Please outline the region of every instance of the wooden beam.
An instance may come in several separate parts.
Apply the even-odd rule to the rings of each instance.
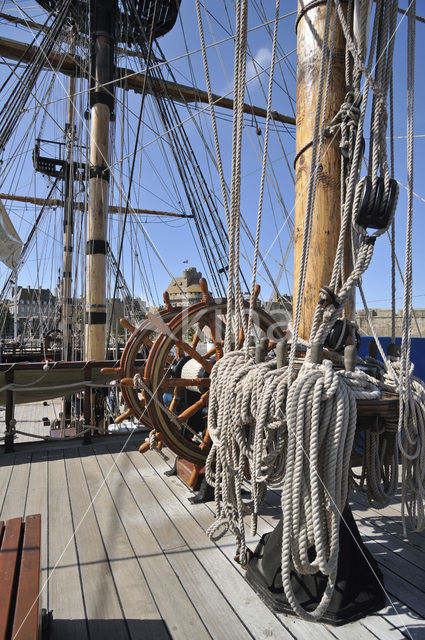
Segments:
[[[0,18],[16,25],[21,25],[33,30],[41,31],[47,33],[50,29],[50,27],[26,19],[13,16],[0,12]],[[139,52],[126,49],[120,47],[116,47],[116,51],[117,53],[126,55],[131,57],[142,58],[141,54]]]
[[[50,199],[46,200],[42,198],[38,198],[29,196],[22,196],[11,194],[0,193],[0,199],[5,200],[21,202],[38,205],[38,206],[59,207],[64,207],[64,201],[59,199]],[[186,218],[193,218],[193,215],[179,213],[153,210],[134,208],[130,207],[128,211],[129,214],[137,214]],[[126,212],[126,208],[110,205],[109,208],[109,213],[118,213],[122,214]],[[85,210],[83,202],[75,202],[73,208],[80,211]]]
[[[179,102],[199,102],[208,104],[208,92],[196,88],[165,80],[150,78],[145,89],[147,93],[158,95],[168,96]],[[47,58],[44,66],[57,72],[78,77],[88,77],[81,60],[78,56],[72,57],[66,53],[51,53]],[[0,38],[0,56],[10,59],[25,62],[29,62],[38,51],[38,47],[29,47],[25,44],[5,38]],[[137,93],[142,92],[145,82],[145,74],[133,71],[127,68],[117,67],[114,85],[123,89],[132,90]],[[232,110],[234,100],[214,94],[212,96],[214,106]],[[254,105],[244,104],[244,112],[252,116],[265,118],[267,110]],[[295,118],[273,111],[271,116],[275,122],[291,125],[295,125]]]

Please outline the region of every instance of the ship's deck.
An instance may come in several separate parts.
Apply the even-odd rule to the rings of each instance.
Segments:
[[[0,519],[35,513],[42,513],[42,606],[54,612],[50,638],[101,638],[205,639],[242,639],[299,638],[363,640],[378,638],[393,640],[404,638],[425,638],[425,535],[411,532],[408,541],[403,539],[399,508],[394,504],[380,511],[368,508],[361,497],[353,498],[354,515],[367,546],[380,563],[391,603],[378,614],[342,627],[312,624],[271,612],[245,581],[243,571],[233,562],[234,546],[230,535],[214,545],[204,532],[213,520],[213,504],[190,505],[188,489],[176,478],[163,476],[174,460],[170,453],[149,452],[143,456],[137,453],[141,434],[132,436],[122,452],[126,439],[120,435],[100,438],[92,445],[59,442],[49,443],[21,443],[13,454],[0,454]],[[270,493],[259,526],[259,535],[271,529],[278,520],[277,493]]]

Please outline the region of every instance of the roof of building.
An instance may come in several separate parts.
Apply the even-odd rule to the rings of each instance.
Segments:
[[[49,289],[40,288],[34,289],[30,287],[18,287],[17,301],[19,305],[19,302],[44,303],[51,303],[55,301],[55,297]]]

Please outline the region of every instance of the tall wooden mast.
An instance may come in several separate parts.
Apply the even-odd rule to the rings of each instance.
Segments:
[[[116,0],[95,0],[91,5],[92,59],[90,100],[91,112],[90,171],[86,256],[86,309],[85,360],[102,360],[105,356],[106,298],[106,252],[107,216],[109,192],[109,124],[114,102],[113,89],[110,83],[113,79],[113,59]]]
[[[302,248],[304,220],[307,200],[308,183],[311,169],[311,143],[304,152],[300,151],[312,141],[313,137],[322,51],[322,43],[325,25],[326,11],[326,2],[303,10],[309,3],[305,0],[299,0],[298,9],[300,17],[297,26],[297,101],[296,124],[296,153],[300,154],[296,161],[295,202],[294,296],[293,308],[295,309]],[[320,160],[320,168],[316,194],[308,264],[302,307],[302,313],[299,334],[304,340],[309,338],[315,309],[318,301],[320,288],[330,282],[340,228],[340,185],[341,155],[338,136],[333,139],[325,139]],[[329,123],[338,111],[346,94],[344,69],[345,59],[345,41],[339,22],[337,21],[327,104],[324,119],[325,125]]]

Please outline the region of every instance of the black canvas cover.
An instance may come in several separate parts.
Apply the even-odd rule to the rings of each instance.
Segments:
[[[363,543],[349,506],[344,509],[340,530],[340,548],[336,588],[327,611],[320,621],[336,625],[340,625],[365,616],[379,610],[385,606],[386,598],[382,587],[383,581],[382,575],[375,560]],[[246,577],[249,583],[271,609],[280,613],[294,614],[285,596],[281,578],[281,553],[283,521],[282,517],[275,529],[270,533],[263,535],[248,566]],[[308,612],[314,609],[320,601],[326,585],[327,578],[320,572],[313,575],[299,575],[293,569],[291,579],[296,598]]]

